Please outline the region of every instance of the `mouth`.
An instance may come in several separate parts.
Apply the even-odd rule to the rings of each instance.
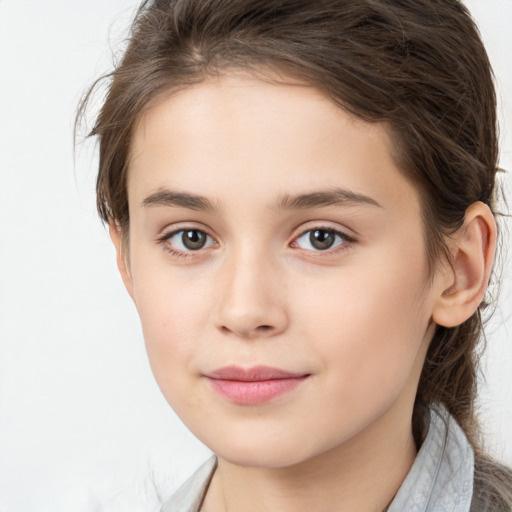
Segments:
[[[229,366],[212,371],[204,376],[209,382],[213,390],[231,402],[240,405],[258,405],[269,401],[278,396],[293,390],[306,380],[311,374],[291,372],[281,369],[263,366],[259,366],[246,369],[241,367]]]

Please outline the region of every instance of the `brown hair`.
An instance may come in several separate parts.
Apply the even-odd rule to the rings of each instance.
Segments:
[[[106,78],[110,80],[107,95],[91,135],[100,137],[100,162],[97,183],[97,206],[103,221],[117,223],[125,234],[129,223],[126,183],[129,152],[134,127],[148,103],[163,94],[203,80],[209,75],[236,68],[254,71],[269,69],[317,87],[342,108],[367,122],[386,122],[393,137],[397,161],[406,176],[414,182],[421,195],[430,268],[445,253],[444,238],[462,225],[467,207],[480,200],[494,209],[493,198],[498,156],[495,94],[491,67],[474,23],[465,7],[457,0],[230,0],[146,0],[137,11],[124,55],[114,71],[96,82],[80,105],[82,114],[96,85]],[[475,451],[475,498],[482,510],[512,509],[512,472],[483,455],[475,409],[479,345],[482,335],[481,308],[468,320],[456,328],[439,327],[431,343],[420,380],[414,414],[415,434],[420,437],[420,410],[434,402],[441,402],[461,425]]]

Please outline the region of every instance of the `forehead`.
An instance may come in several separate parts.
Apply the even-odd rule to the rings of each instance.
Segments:
[[[256,197],[258,191],[269,200],[271,196],[300,193],[312,188],[341,187],[363,193],[397,206],[401,205],[401,199],[418,200],[415,191],[398,169],[392,156],[391,139],[385,124],[363,122],[341,109],[316,88],[301,83],[284,83],[252,76],[231,74],[209,79],[154,101],[141,117],[135,129],[131,150],[128,181],[129,199],[141,202],[143,195],[161,188],[188,190],[195,189],[206,195],[222,202],[231,190],[237,190],[241,196]]]

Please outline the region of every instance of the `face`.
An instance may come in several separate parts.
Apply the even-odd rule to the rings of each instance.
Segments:
[[[165,397],[192,432],[222,458],[244,465],[279,467],[295,464],[350,444],[392,416],[409,422],[419,374],[432,332],[431,318],[437,292],[435,281],[430,285],[418,194],[397,167],[391,155],[391,144],[385,126],[355,120],[310,86],[272,84],[251,77],[227,76],[197,84],[151,105],[136,127],[129,168],[128,191],[130,210],[129,255],[125,281],[137,307],[153,372]]]

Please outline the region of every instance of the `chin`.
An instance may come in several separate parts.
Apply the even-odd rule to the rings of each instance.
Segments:
[[[284,468],[294,466],[314,457],[324,450],[313,445],[308,445],[303,438],[295,440],[292,436],[272,435],[265,436],[261,435],[248,434],[241,437],[229,436],[220,442],[218,438],[208,446],[216,455],[232,464],[243,467],[274,468]]]
[[[290,453],[286,451],[268,450],[265,451],[245,449],[244,451],[240,450],[229,450],[229,452],[215,452],[217,456],[225,460],[234,465],[245,467],[277,469],[291,467],[301,463],[308,459],[308,456],[300,454],[295,449],[295,453]]]

